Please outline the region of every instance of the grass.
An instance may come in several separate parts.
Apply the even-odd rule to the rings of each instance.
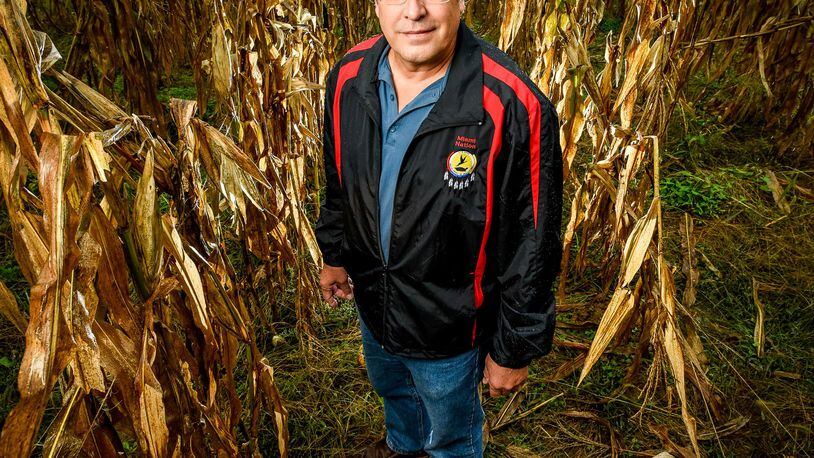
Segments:
[[[784,164],[765,152],[766,138],[760,130],[746,125],[734,130],[706,120],[677,141],[677,147],[690,146],[689,162],[672,162],[667,177],[684,178],[703,192],[693,193],[666,215],[665,226],[671,230],[671,259],[680,260],[679,235],[675,233],[681,213],[674,210],[685,209],[696,214],[697,249],[706,259],[698,264],[701,274],[694,311],[702,332],[701,338],[710,357],[709,376],[725,400],[729,418],[750,417],[750,422],[737,434],[711,449],[712,453],[759,450],[769,454],[803,454],[812,447],[810,428],[794,426],[810,424],[810,411],[814,386],[811,360],[814,356],[814,318],[812,311],[814,287],[814,240],[814,205],[793,191],[785,197],[793,202],[791,214],[785,215],[775,203],[765,181],[769,169],[788,180],[800,180],[810,186],[813,181],[810,173]],[[769,288],[759,294],[766,307],[766,353],[758,358],[752,336],[756,318],[756,309],[752,295],[752,278]],[[779,375],[777,371],[800,375],[799,382]],[[692,154],[693,143],[706,149],[705,154]],[[685,279],[678,277],[679,289]]]
[[[303,353],[297,343],[297,335],[289,328],[281,333],[286,343],[275,347],[268,356],[277,374],[277,383],[290,414],[291,449],[293,456],[302,456],[312,453],[325,456],[339,456],[378,438],[382,430],[383,418],[381,412],[381,403],[367,383],[366,374],[358,359],[361,342],[355,308],[352,304],[346,302],[336,309],[325,309],[322,318],[322,325],[318,327],[318,339],[309,342],[310,350]],[[277,446],[273,440],[266,446],[272,448]]]
[[[195,100],[197,96],[197,91],[194,79],[190,71],[179,71],[174,75],[172,81],[170,81],[163,87],[158,90],[158,99],[163,103],[169,103],[171,98],[176,98],[188,100]]]
[[[686,170],[682,170],[664,178],[661,183],[661,190],[665,205],[674,210],[688,211],[696,216],[705,217],[717,216],[722,210],[722,204],[728,200],[727,186],[713,181],[707,176],[700,176]]]

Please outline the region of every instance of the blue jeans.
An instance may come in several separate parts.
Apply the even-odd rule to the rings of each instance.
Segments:
[[[397,453],[408,454],[424,451],[434,458],[461,457],[483,457],[482,433],[484,415],[478,391],[484,369],[485,353],[478,348],[453,357],[438,359],[409,358],[390,354],[376,341],[360,317],[363,348],[368,376],[377,394],[383,398],[387,445]]]

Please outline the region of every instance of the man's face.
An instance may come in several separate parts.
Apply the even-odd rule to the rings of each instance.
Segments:
[[[420,0],[408,0],[402,5],[388,5],[380,0],[376,0],[375,9],[383,33],[393,50],[403,59],[411,63],[418,65],[429,63],[437,60],[447,52],[454,41],[464,8],[464,0],[451,0],[446,3],[436,4]]]

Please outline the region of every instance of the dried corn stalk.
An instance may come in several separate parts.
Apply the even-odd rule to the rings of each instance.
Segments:
[[[152,111],[153,119],[133,115],[72,75],[49,68],[58,57],[47,36],[30,29],[20,2],[0,2],[0,90],[4,93],[0,119],[0,185],[14,232],[15,255],[31,287],[30,318],[20,314],[4,288],[0,292],[3,313],[26,332],[26,347],[18,381],[21,398],[6,420],[0,439],[0,456],[30,455],[50,395],[59,380],[64,404],[46,435],[43,454],[76,453],[106,456],[124,453],[123,443],[136,443],[141,453],[151,456],[233,455],[257,451],[261,411],[271,412],[281,455],[287,456],[287,413],[274,382],[274,372],[256,346],[253,316],[264,316],[261,292],[272,295],[288,282],[287,268],[293,269],[297,292],[296,310],[302,328],[308,329],[314,269],[320,258],[303,205],[314,193],[307,176],[317,160],[320,96],[317,83],[328,69],[322,41],[325,35],[307,10],[282,4],[202,2],[195,4],[217,20],[207,42],[210,74],[201,71],[203,85],[211,85],[223,114],[223,130],[196,118],[197,102],[172,99],[169,108],[174,140],[164,134],[165,123]],[[234,266],[226,250],[227,242],[243,246],[244,266]],[[155,91],[155,82],[132,67],[127,71]],[[46,71],[60,87],[53,92],[41,82]],[[139,34],[140,24],[130,23],[122,33]],[[39,182],[35,189],[25,179],[30,172]],[[248,388],[239,395],[238,378],[244,379]],[[153,37],[138,46],[154,46],[159,39]],[[128,10],[141,3],[117,2]]]
[[[499,44],[513,52],[530,70],[530,76],[556,104],[562,121],[561,134],[565,179],[574,180],[576,190],[564,239],[563,273],[559,289],[560,301],[565,300],[567,275],[571,269],[580,275],[591,265],[600,270],[605,288],[614,290],[587,356],[580,379],[584,379],[606,347],[627,337],[635,324],[642,330],[633,369],[639,367],[645,350],[651,347],[654,358],[644,396],[650,398],[669,372],[680,398],[681,413],[695,453],[699,453],[695,425],[687,399],[686,378],[692,382],[710,408],[715,420],[721,420],[720,408],[704,372],[706,359],[688,310],[677,302],[672,271],[662,254],[663,236],[659,195],[659,145],[677,103],[687,108],[685,87],[706,62],[709,66],[709,77],[716,80],[730,67],[744,74],[758,75],[764,94],[755,94],[751,86],[743,85],[736,96],[722,91],[712,98],[721,100],[722,116],[731,120],[752,116],[757,107],[765,107],[764,116],[771,124],[783,120],[784,140],[777,146],[780,152],[793,148],[811,152],[814,129],[812,124],[814,53],[808,43],[814,33],[812,4],[790,1],[748,6],[738,2],[698,2],[686,0],[640,0],[623,3],[625,17],[618,34],[607,34],[602,66],[591,60],[587,48],[595,41],[597,27],[604,14],[605,2],[588,0],[563,1],[557,0],[519,6],[519,2],[507,2]],[[590,139],[591,162],[582,178],[574,175],[574,160],[583,135],[586,131]],[[686,306],[693,302],[693,291],[685,291]],[[779,82],[787,85],[782,91],[773,89]],[[515,25],[523,21],[526,26],[519,31]],[[571,247],[579,246],[572,260]]]
[[[644,397],[652,397],[657,387],[671,378],[680,397],[681,414],[694,449],[698,454],[696,423],[687,400],[686,379],[692,381],[711,404],[713,389],[704,374],[694,347],[689,345],[679,324],[691,322],[680,318],[688,312],[677,303],[672,271],[662,254],[661,202],[659,196],[659,138],[663,136],[688,74],[686,65],[694,63],[697,56],[680,45],[692,36],[696,12],[694,4],[680,0],[647,0],[630,2],[619,35],[607,34],[603,65],[597,66],[587,53],[604,13],[604,2],[582,0],[573,2],[539,2],[530,6],[526,35],[514,38],[514,29],[504,29],[501,43],[513,43],[519,58],[531,68],[530,75],[556,104],[563,123],[560,129],[564,163],[563,178],[576,181],[570,217],[564,238],[563,273],[558,293],[564,303],[567,274],[572,268],[580,275],[591,265],[599,269],[605,289],[613,289],[613,295],[604,311],[595,337],[584,361],[580,382],[584,379],[608,346],[629,336],[633,325],[641,330],[633,367],[637,367],[649,347],[654,355]],[[590,137],[591,163],[582,178],[575,176],[574,160],[584,132]],[[571,259],[571,248],[579,241],[575,257]],[[504,18],[504,25],[520,20]]]
[[[814,146],[814,118],[810,115],[814,109],[814,48],[810,45],[814,37],[814,3],[805,1],[783,0],[770,2],[723,2],[709,1],[701,3],[697,17],[697,34],[685,40],[685,46],[704,51],[700,56],[708,56],[706,60],[698,59],[697,66],[706,64],[710,80],[718,79],[729,69],[739,76],[735,84],[725,86],[712,96],[710,105],[719,109],[722,121],[739,122],[747,120],[766,124],[778,131],[776,148],[779,154],[790,153],[802,158],[810,159]],[[759,84],[742,84],[750,79],[759,81]]]

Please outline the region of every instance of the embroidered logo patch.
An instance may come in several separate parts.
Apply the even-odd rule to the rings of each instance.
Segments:
[[[461,189],[469,186],[469,183],[474,180],[475,175],[473,173],[477,165],[477,158],[474,154],[467,151],[459,150],[451,153],[448,157],[446,163],[446,171],[444,175],[444,180],[448,186],[454,189]]]

